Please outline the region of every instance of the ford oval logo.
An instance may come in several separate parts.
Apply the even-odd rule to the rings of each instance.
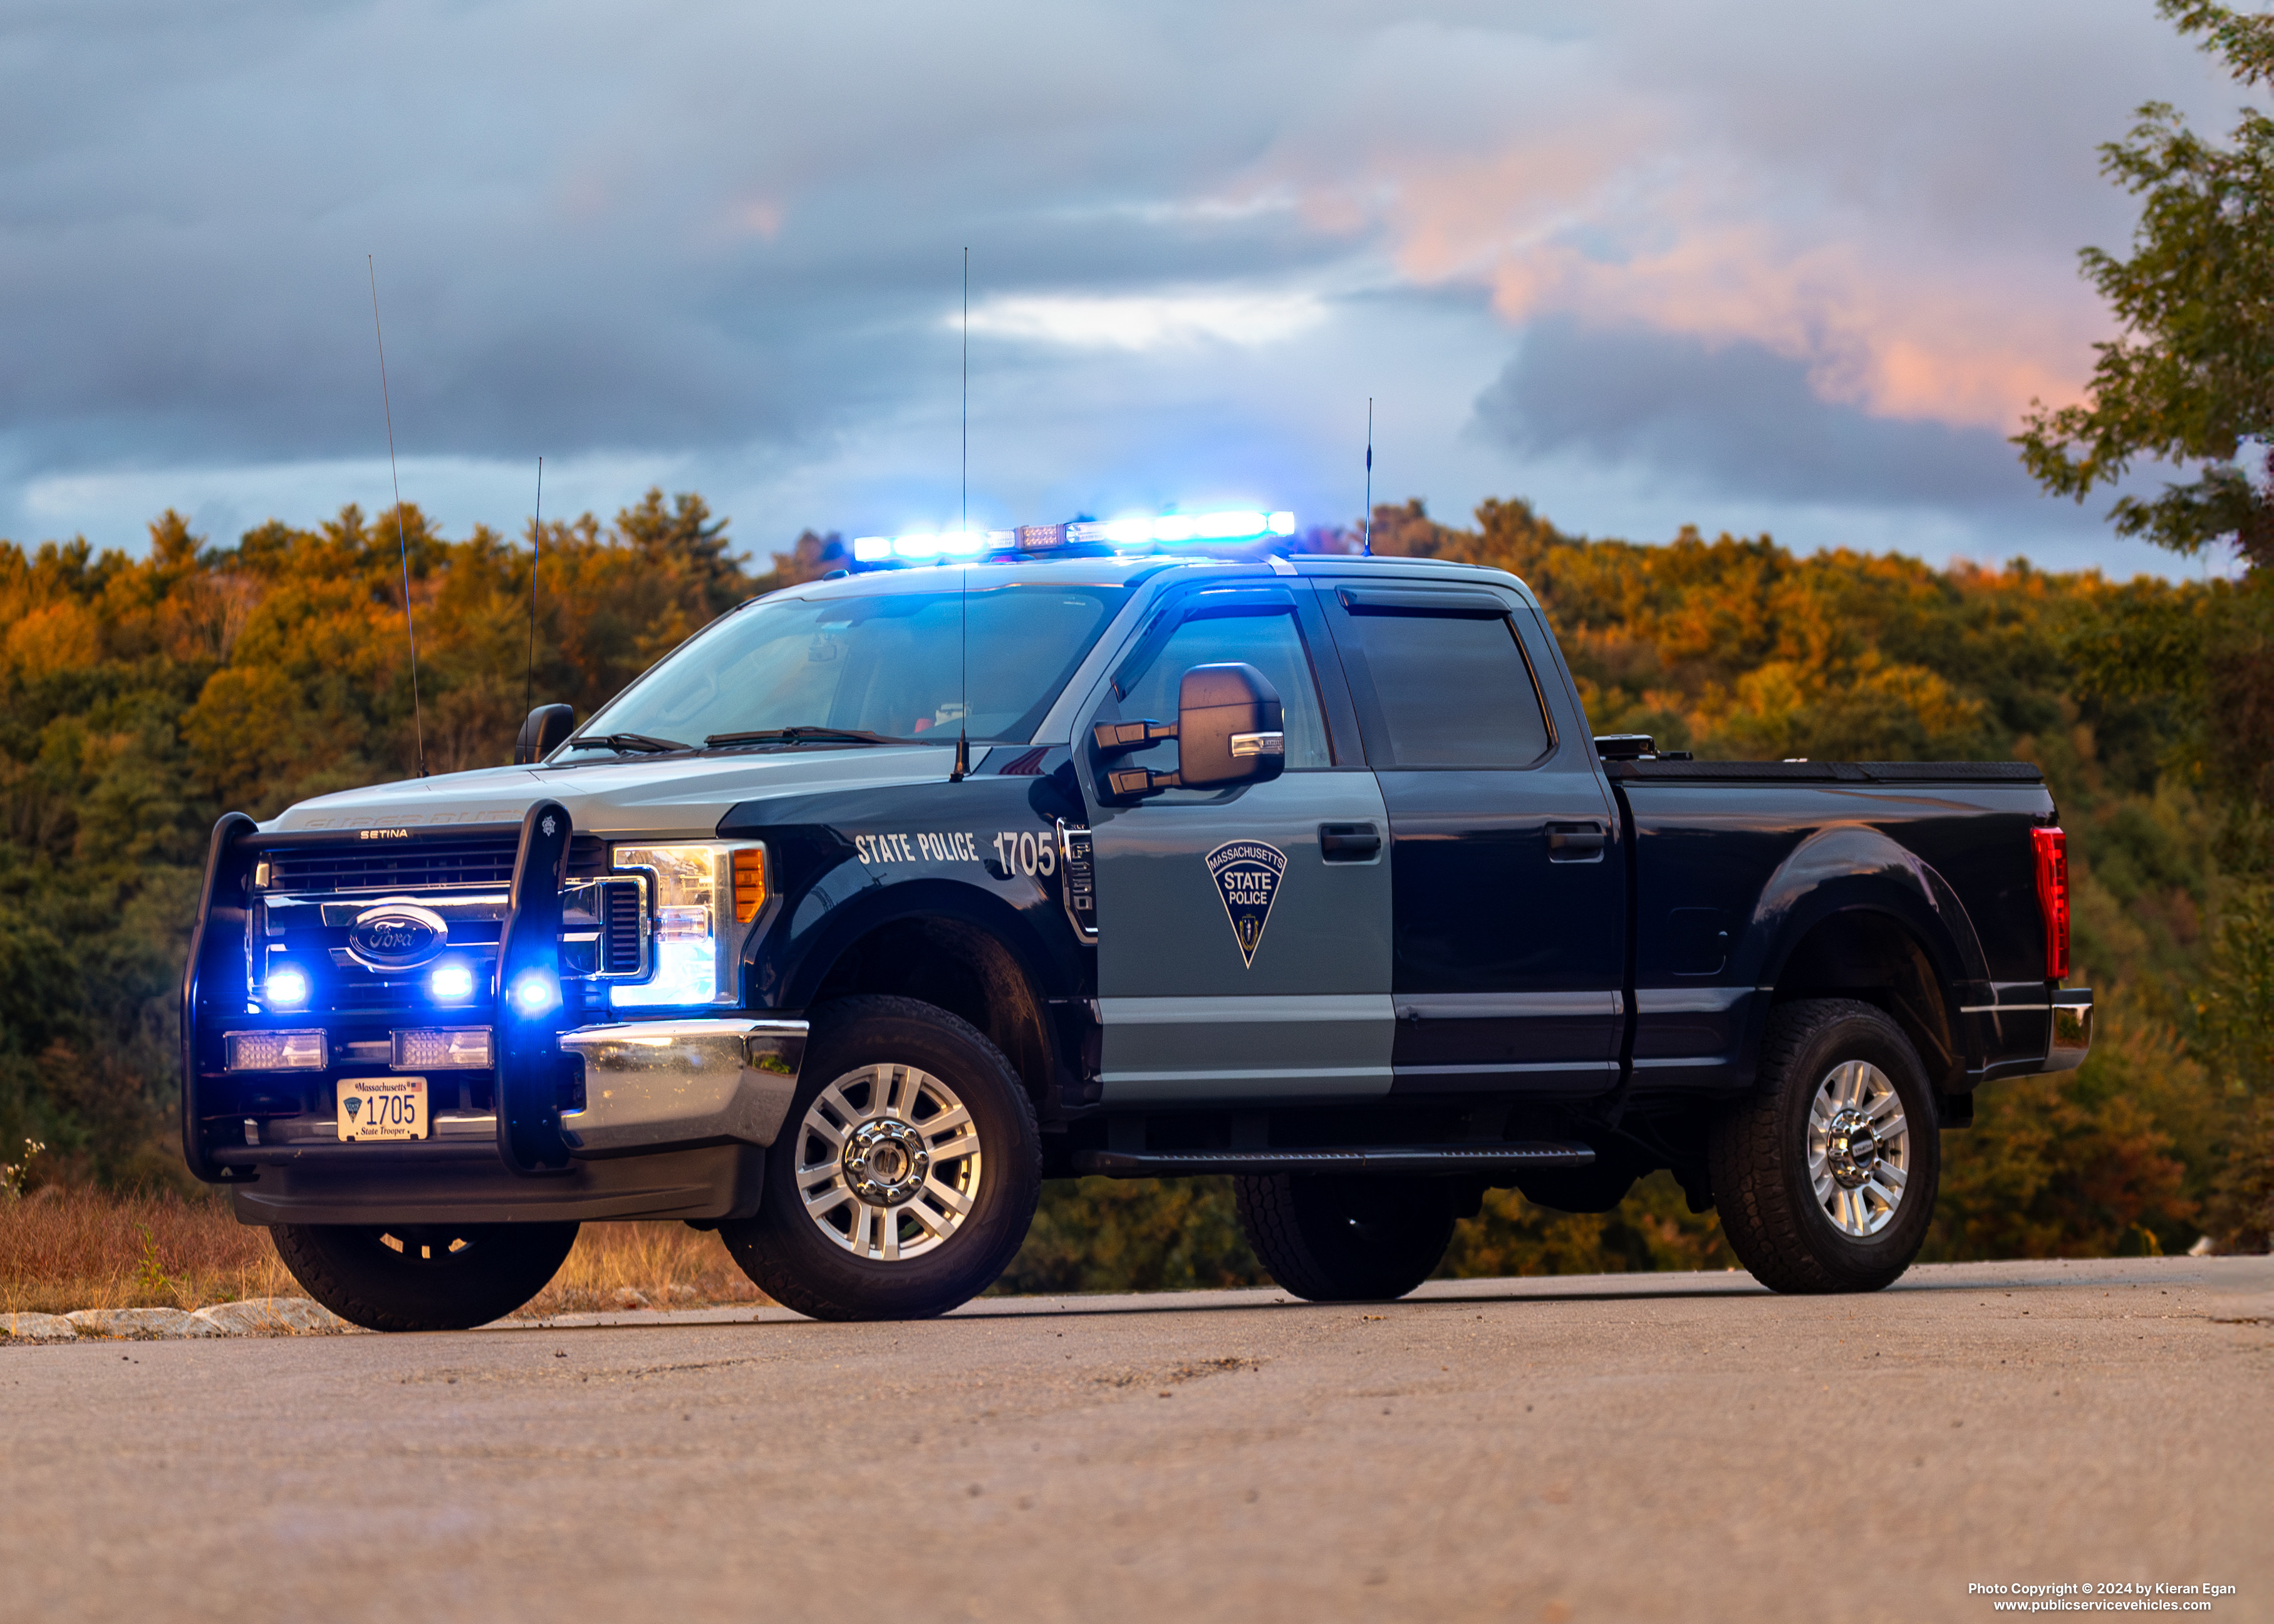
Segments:
[[[448,928],[444,920],[430,909],[398,903],[375,905],[359,914],[348,931],[348,953],[359,963],[379,971],[400,971],[416,968],[433,959],[448,944]]]

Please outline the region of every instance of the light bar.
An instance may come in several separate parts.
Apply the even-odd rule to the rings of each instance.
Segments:
[[[225,1034],[226,1069],[230,1071],[262,1071],[306,1069],[323,1070],[328,1063],[328,1037],[323,1030],[234,1032]]]
[[[1103,522],[1081,522],[1063,526],[1068,541],[1076,544],[1103,544],[1117,547],[1141,547],[1163,544],[1260,540],[1263,538],[1291,537],[1296,528],[1294,514],[1290,511],[1224,510],[1193,515],[1171,514],[1156,517],[1130,516]]]
[[[1014,531],[965,531],[915,532],[892,537],[877,536],[856,538],[853,544],[855,562],[863,564],[937,562],[944,559],[974,558],[990,553],[1014,549],[1018,533]]]
[[[922,532],[855,538],[852,545],[855,568],[930,563],[1007,554],[1036,554],[1069,547],[1104,547],[1118,550],[1141,550],[1161,545],[1254,542],[1292,537],[1297,526],[1292,511],[1220,510],[1203,513],[1124,516],[1106,521],[1081,520],[1059,524],[1022,526],[1008,530]]]

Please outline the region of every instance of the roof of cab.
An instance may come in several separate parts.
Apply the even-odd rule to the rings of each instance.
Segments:
[[[803,597],[865,596],[953,590],[960,575],[968,572],[971,586],[1014,583],[1127,588],[1171,571],[1180,576],[1219,573],[1227,577],[1348,575],[1375,573],[1475,580],[1490,579],[1522,586],[1515,576],[1492,567],[1427,559],[1327,553],[1299,553],[1243,558],[1160,553],[1074,557],[989,559],[964,564],[928,564],[845,573],[779,590]]]

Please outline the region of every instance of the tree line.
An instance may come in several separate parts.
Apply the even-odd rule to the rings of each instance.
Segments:
[[[2033,759],[2048,772],[2072,838],[2077,963],[2105,1011],[2095,1057],[2082,1071],[1987,1089],[1977,1128],[1954,1137],[1935,1256],[2081,1254],[2263,1241],[2270,994],[2265,715],[2228,656],[2274,648],[2274,598],[2263,577],[2187,583],[1961,566],[1835,551],[1803,558],[1767,538],[1682,534],[1660,545],[1573,537],[1514,500],[1487,502],[1466,528],[1439,523],[1419,500],[1376,510],[1374,550],[1502,566],[1534,586],[1567,651],[1597,730],[1645,732],[1706,756]],[[214,545],[169,511],[139,557],[72,544],[0,545],[0,1145],[47,1144],[32,1177],[121,1186],[181,1180],[173,1139],[175,992],[208,829],[225,808],[266,816],[310,793],[410,775],[418,759],[403,598],[406,556],[429,770],[439,772],[505,762],[528,695],[591,711],[675,643],[747,598],[814,578],[844,561],[840,539],[809,530],[757,572],[698,495],[651,492],[604,523],[589,515],[544,528],[533,673],[529,669],[531,541],[481,528],[452,540],[414,508],[368,517],[351,507],[312,530],[270,523]],[[1080,1185],[1056,1192],[1012,1282],[1046,1288],[1214,1282],[1254,1273],[1218,1190]],[[1565,1218],[1501,1197],[1465,1229],[1451,1267],[1475,1269],[1695,1265],[1721,1257],[1713,1223],[1650,1185],[1615,1215]],[[2170,681],[2141,680],[2140,639],[2159,638]]]

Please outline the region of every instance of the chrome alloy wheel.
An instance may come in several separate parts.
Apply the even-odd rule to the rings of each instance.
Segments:
[[[1834,1067],[1822,1080],[1811,1103],[1808,1128],[1808,1168],[1817,1201],[1834,1225],[1849,1237],[1865,1237],[1877,1234],[1891,1222],[1902,1199],[1911,1159],[1908,1124],[1895,1086],[1886,1073],[1866,1061],[1847,1061]]]
[[[954,1233],[974,1208],[983,1174],[977,1127],[959,1097],[937,1077],[909,1065],[874,1064],[844,1074],[821,1091],[807,1111],[798,1132],[796,1180],[805,1211],[825,1237],[859,1258],[892,1263],[922,1256]]]

